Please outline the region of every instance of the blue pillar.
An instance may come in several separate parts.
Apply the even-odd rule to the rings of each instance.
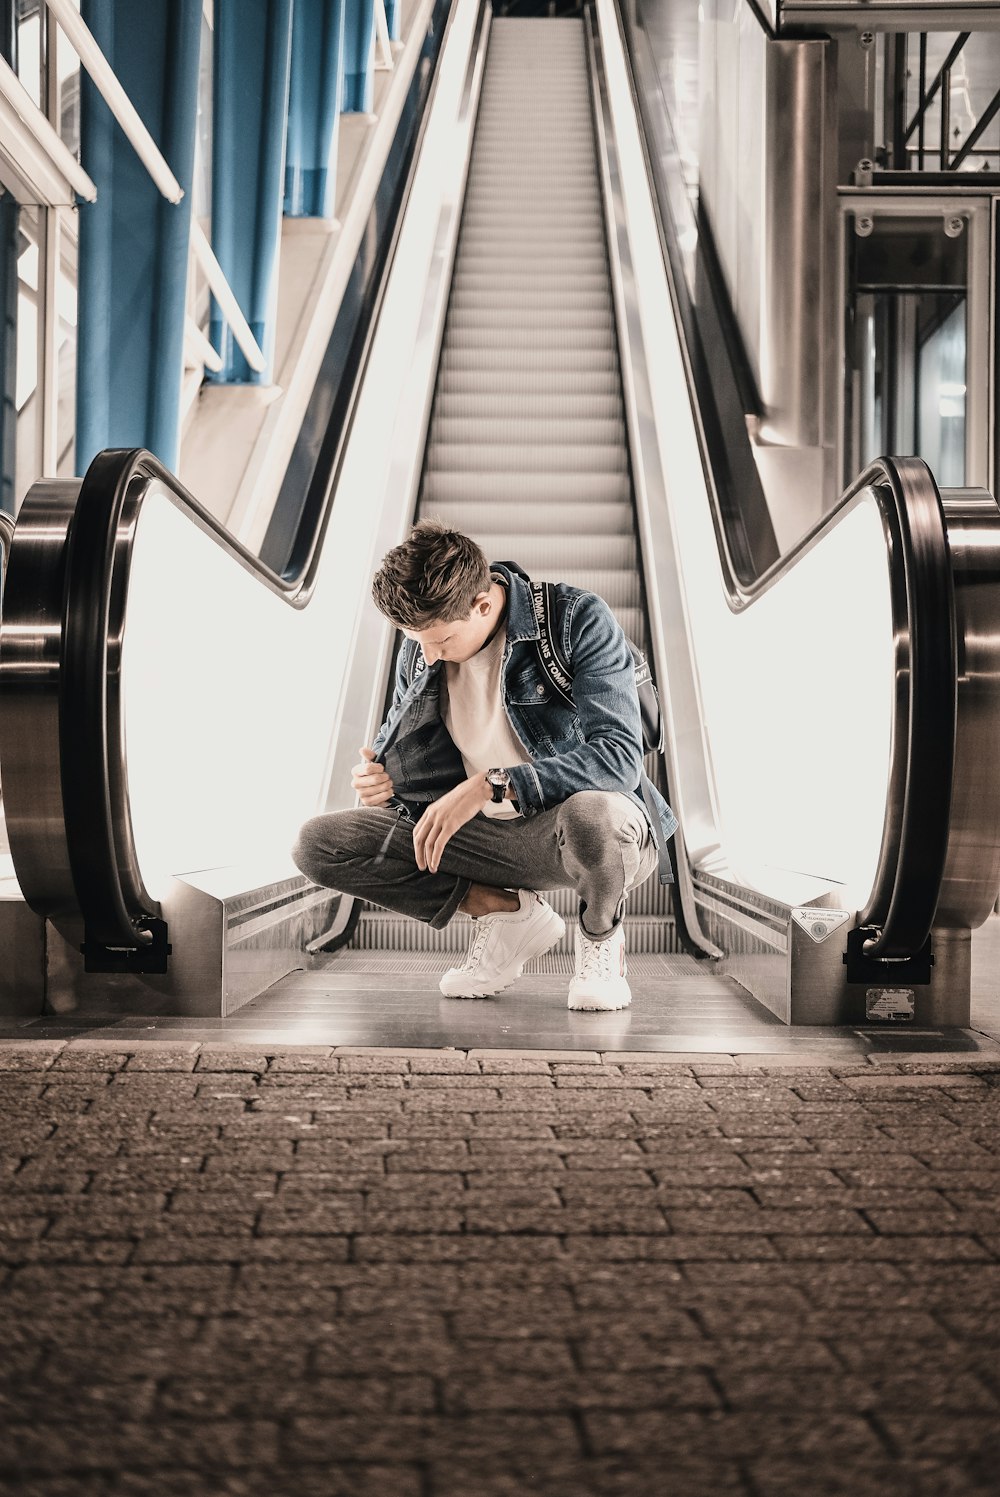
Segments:
[[[292,0],[215,0],[215,88],[213,126],[212,246],[269,366],[262,376],[251,371],[214,302],[211,321],[211,340],[223,359],[223,370],[213,378],[227,382],[268,382],[271,377],[284,178],[284,156],[291,56]]]
[[[344,65],[345,73],[343,108],[345,112],[371,112],[373,105],[373,61],[372,46],[374,31],[374,0],[346,0]]]
[[[284,213],[289,216],[333,218],[335,213],[338,123],[343,97],[343,69],[345,0],[295,0],[292,39],[291,75],[286,152]]]
[[[401,16],[401,0],[386,0],[386,11],[387,23],[390,39],[397,42],[400,38]]]
[[[169,467],[176,467],[177,456],[202,7],[201,0],[104,0],[83,0],[82,14],[185,193],[177,206],[164,200],[86,73],[81,69],[81,162],[99,189],[97,202],[80,206],[78,350],[76,455],[78,472],[83,473],[96,453],[107,446],[147,446]]]

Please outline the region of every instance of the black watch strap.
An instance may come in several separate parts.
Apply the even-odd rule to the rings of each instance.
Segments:
[[[509,783],[509,776],[503,770],[489,770],[486,775],[487,782],[491,789],[492,802],[499,805],[504,801]],[[499,776],[494,780],[493,775]]]

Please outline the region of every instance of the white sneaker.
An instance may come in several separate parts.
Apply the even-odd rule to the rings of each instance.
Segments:
[[[440,990],[445,996],[455,998],[477,998],[491,996],[509,987],[517,978],[528,960],[547,951],[561,939],[565,932],[564,921],[537,893],[523,889],[518,891],[519,909],[512,912],[501,912],[476,918],[469,950],[461,966],[448,970],[440,980]]]
[[[617,1010],[627,1007],[631,1002],[631,993],[626,975],[627,969],[625,947],[624,925],[620,923],[610,937],[603,941],[591,940],[583,932],[578,922],[576,929],[576,972],[569,985],[568,1008],[575,1010]]]

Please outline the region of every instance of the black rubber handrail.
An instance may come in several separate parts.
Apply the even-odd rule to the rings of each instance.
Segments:
[[[872,894],[857,923],[873,931],[864,952],[873,959],[904,960],[919,952],[931,934],[948,856],[958,704],[958,650],[953,577],[944,512],[938,488],[927,465],[915,458],[881,460],[882,480],[876,489],[902,565],[892,571],[893,592],[903,588],[908,625],[905,777],[898,831],[889,824],[895,808],[893,773],[902,754],[894,753],[886,824]],[[898,617],[895,597],[892,612]]]

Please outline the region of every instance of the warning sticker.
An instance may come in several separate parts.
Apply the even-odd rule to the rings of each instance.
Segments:
[[[791,909],[792,918],[817,944],[822,942],[851,919],[851,911],[814,907],[799,907]]]
[[[871,988],[866,991],[866,1014],[869,1019],[886,1020],[899,1022],[913,1020],[915,1012],[915,994],[913,989],[895,989]]]

